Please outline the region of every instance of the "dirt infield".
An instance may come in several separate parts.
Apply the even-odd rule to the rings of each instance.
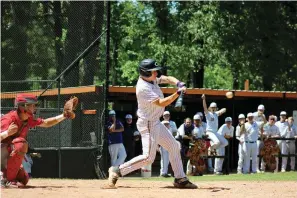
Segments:
[[[221,181],[211,182],[207,181],[199,182],[195,182],[199,187],[199,189],[192,190],[184,189],[176,189],[172,187],[171,180],[165,181],[138,180],[124,179],[118,180],[118,189],[100,189],[106,184],[106,180],[76,180],[64,179],[60,180],[56,179],[31,179],[27,188],[23,189],[14,188],[4,189],[1,190],[1,194],[3,198],[60,198],[77,198],[88,198],[109,197],[132,198],[146,197],[157,198],[161,197],[164,198],[176,197],[180,198],[185,197],[189,198],[196,197],[237,197],[297,197],[297,182],[289,181],[237,181]]]

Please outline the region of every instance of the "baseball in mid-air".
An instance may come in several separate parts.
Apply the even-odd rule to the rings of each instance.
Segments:
[[[233,98],[233,92],[227,92],[226,95],[227,98],[229,99]]]

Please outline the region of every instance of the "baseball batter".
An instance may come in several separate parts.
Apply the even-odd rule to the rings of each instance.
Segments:
[[[181,93],[186,91],[185,83],[178,81],[175,77],[161,75],[163,76],[158,77],[158,70],[161,70],[161,67],[157,66],[156,61],[149,59],[144,59],[138,67],[140,76],[136,86],[136,94],[138,102],[138,109],[137,114],[138,116],[137,127],[142,137],[143,151],[143,155],[138,156],[127,162],[119,166],[113,166],[109,168],[109,187],[114,187],[119,177],[127,174],[142,167],[153,163],[156,155],[156,151],[159,145],[166,149],[169,153],[169,159],[173,169],[175,178],[174,183],[174,187],[181,188],[197,188],[197,186],[189,181],[184,173],[180,153],[180,144],[175,139],[167,128],[160,122],[160,118],[164,112],[164,108],[173,102]],[[173,85],[177,85],[178,91],[165,98],[158,84],[162,84],[167,83]]]
[[[39,118],[35,119],[33,115],[36,111],[36,106],[38,102],[36,96],[29,94],[17,94],[15,102],[17,109],[10,112],[1,117],[1,172],[2,176],[1,181],[1,187],[7,187],[8,182],[16,182],[19,187],[23,187],[28,183],[29,179],[28,173],[24,170],[21,166],[24,156],[27,152],[28,148],[28,144],[26,140],[27,134],[30,128],[32,128],[36,126],[41,127],[51,127],[66,119],[63,114],[59,115],[55,117],[44,119]]]

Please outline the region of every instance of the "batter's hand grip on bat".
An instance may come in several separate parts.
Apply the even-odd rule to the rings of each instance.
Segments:
[[[181,111],[183,103],[183,98],[184,94],[182,91],[181,93],[177,100],[175,104],[175,108],[177,111]]]

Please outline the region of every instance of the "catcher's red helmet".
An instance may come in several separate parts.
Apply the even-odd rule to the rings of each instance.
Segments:
[[[28,104],[37,104],[38,102],[37,97],[35,95],[31,94],[20,93],[19,95],[18,93],[15,99],[15,104],[16,106]]]

